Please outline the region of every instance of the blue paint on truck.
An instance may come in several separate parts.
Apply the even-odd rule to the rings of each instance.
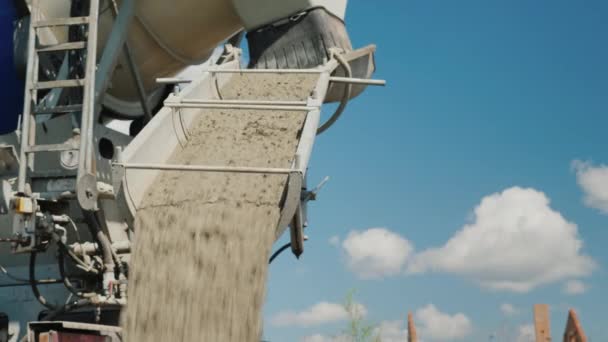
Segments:
[[[18,117],[22,110],[23,103],[24,81],[19,78],[15,70],[13,59],[13,40],[14,24],[17,16],[13,0],[0,0],[0,83],[0,122],[0,134],[4,134],[9,133],[15,130],[17,126]]]

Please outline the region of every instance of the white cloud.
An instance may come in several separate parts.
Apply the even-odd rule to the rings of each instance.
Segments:
[[[286,311],[280,312],[271,318],[271,323],[275,326],[299,326],[304,327],[320,325],[333,322],[343,321],[348,319],[348,313],[342,305],[340,304],[325,302],[320,302],[301,312],[291,311]],[[367,314],[367,310],[363,305],[356,303],[356,312],[360,312],[361,316],[365,316]]]
[[[317,334],[313,335],[307,336],[302,339],[301,338],[301,342],[327,342],[330,340],[325,336],[320,334]]]
[[[531,324],[527,324],[529,325],[521,325],[518,330],[518,335],[516,341],[517,342],[534,342],[535,340],[535,330],[533,325]]]
[[[403,342],[407,340],[407,329],[405,329],[403,321],[397,320],[395,321],[382,321],[374,330],[372,336],[379,336],[381,342]],[[330,336],[319,334],[314,334],[303,338],[300,342],[353,342],[353,338],[345,335]]]
[[[519,310],[512,305],[508,303],[502,303],[500,307],[500,311],[506,316],[512,316],[518,313]]]
[[[374,333],[380,337],[380,341],[385,342],[402,342],[407,341],[408,331],[407,333],[407,328],[404,327],[404,322],[400,320],[394,321],[384,321],[379,324]]]
[[[576,295],[585,293],[588,289],[588,287],[586,284],[579,280],[571,280],[566,283],[565,283],[563,288],[563,292],[570,295]]]
[[[333,247],[338,247],[340,243],[340,239],[339,236],[332,236],[329,240],[330,245],[335,246]]]
[[[549,206],[550,201],[544,193],[528,188],[513,187],[501,192],[485,197],[474,210],[472,222],[464,226],[442,247],[429,249],[414,256],[408,267],[408,271],[412,273],[439,271],[468,276],[485,288],[521,292],[526,292],[540,285],[569,278],[589,275],[595,267],[595,262],[589,257],[581,253],[583,242],[579,237],[576,224],[569,222],[559,213]]]
[[[584,201],[587,206],[600,210],[603,214],[608,214],[608,166],[605,165],[595,166],[589,162],[577,161],[572,162],[573,167],[576,172],[578,183],[584,192],[585,194]]]
[[[402,273],[406,262],[413,250],[413,246],[410,242],[399,235],[384,228],[372,228],[362,232],[356,231],[351,231],[342,244],[343,249],[346,255],[348,265],[351,270],[360,277],[366,279],[379,278]]]
[[[471,333],[472,329],[472,325],[470,319],[462,313],[459,313],[452,315],[439,311],[433,304],[430,304],[417,310],[415,314],[418,329],[422,338],[442,341],[462,339]]]
[[[332,337],[319,334],[314,334],[316,335],[312,335],[304,337],[301,341],[302,342],[354,342],[351,340],[353,339],[346,336],[342,335]]]

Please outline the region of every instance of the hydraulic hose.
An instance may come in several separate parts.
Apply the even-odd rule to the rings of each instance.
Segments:
[[[71,283],[69,279],[66,275],[64,263],[64,253],[60,251],[58,255],[58,266],[61,278],[63,281],[63,283],[68,290],[73,294],[79,297],[81,297],[81,293],[75,289],[75,288]]]
[[[65,261],[64,255],[70,251],[63,243],[59,242],[58,266],[61,278],[65,287],[73,294],[79,297],[90,297],[95,295],[95,293],[83,293],[78,291],[73,285],[69,279],[66,274],[65,269],[64,261]]]
[[[88,299],[81,299],[79,300],[62,306],[56,309],[52,310],[45,316],[40,318],[41,321],[51,321],[55,319],[58,315],[86,306],[91,305],[91,301]]]
[[[88,272],[98,274],[97,270],[94,269],[87,265],[86,262],[81,259],[69,248],[64,244],[59,236],[55,234],[53,234],[54,239],[55,241],[58,245],[60,252],[61,252],[69,256],[72,261],[77,264],[84,270]],[[60,256],[63,257],[63,255]]]
[[[352,93],[352,84],[348,82],[345,86],[344,92],[339,106],[331,117],[317,129],[317,135],[321,134],[331,127],[339,118],[342,114],[346,108]],[[334,54],[333,56],[343,68],[345,73],[346,77],[351,78],[352,76],[352,70],[350,66],[346,60],[342,56],[338,54]]]
[[[35,276],[36,258],[37,252],[33,251],[30,255],[29,272],[29,280],[32,291],[37,300],[44,306],[50,310],[57,310],[57,307],[47,302],[46,297],[42,296],[38,288],[38,284]]]
[[[0,271],[4,274],[9,278],[15,281],[17,283],[0,284],[0,288],[4,287],[23,286],[29,286],[30,284],[29,277],[27,279],[15,276],[6,270],[5,266],[0,265]],[[62,281],[57,279],[44,279],[42,280],[37,280],[37,285],[46,285],[62,283]]]
[[[271,264],[274,260],[277,257],[284,251],[290,247],[291,246],[291,242],[290,242],[286,244],[279,249],[271,256],[269,260],[269,264]]]
[[[112,248],[110,241],[101,228],[98,218],[93,212],[88,211],[84,211],[84,216],[91,233],[96,239],[102,251],[102,256],[104,265],[106,269],[106,272],[115,270],[115,265],[113,257]]]

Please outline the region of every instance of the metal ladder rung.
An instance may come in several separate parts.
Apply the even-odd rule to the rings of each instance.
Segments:
[[[37,21],[33,23],[34,28],[50,27],[59,26],[63,26],[80,25],[89,23],[89,17],[73,17],[69,18],[57,18]]]
[[[80,104],[76,105],[69,105],[61,106],[36,108],[33,112],[35,114],[47,114],[68,113],[82,111],[82,106],[83,105]]]
[[[31,181],[31,175],[45,175],[48,171],[37,167],[36,153],[58,153],[65,152],[78,154],[79,163],[78,170],[70,171],[74,176],[94,172],[95,168],[94,159],[88,155],[93,154],[95,106],[91,105],[95,100],[96,59],[97,55],[98,33],[98,20],[100,12],[100,0],[90,0],[88,15],[84,13],[72,18],[69,13],[55,17],[44,17],[44,13],[40,6],[43,0],[33,0],[31,6],[31,19],[29,25],[27,56],[27,69],[21,135],[20,159],[17,188],[19,192],[25,192]],[[57,114],[75,112],[80,118],[81,142],[70,142],[71,136],[57,141],[67,141],[62,143],[37,142],[37,122],[41,114]],[[84,75],[49,79],[39,80],[41,70],[40,59],[48,52],[63,51],[74,51],[83,50],[88,51],[84,57]],[[51,42],[51,45],[41,44],[38,35],[44,33],[45,29],[77,27],[75,26],[87,26],[86,36],[76,41]],[[82,88],[82,104],[54,105],[50,101],[57,100],[54,93],[66,88],[78,88]],[[38,104],[40,95],[44,95],[47,99]],[[48,94],[38,90],[55,90]],[[87,203],[91,208],[95,206]]]
[[[33,89],[47,89],[62,88],[79,87],[83,87],[85,83],[85,79],[72,79],[68,80],[60,80],[52,81],[38,82],[33,85]]]
[[[58,152],[67,151],[78,150],[78,146],[73,143],[66,143],[62,144],[54,144],[40,145],[30,146],[26,149],[26,153],[49,152]]]
[[[54,45],[49,46],[42,48],[37,49],[38,52],[51,52],[58,51],[75,50],[84,49],[86,45],[85,42],[67,42],[69,43],[65,43]]]

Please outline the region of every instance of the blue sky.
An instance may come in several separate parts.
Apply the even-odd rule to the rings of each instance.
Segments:
[[[366,308],[368,320],[391,328],[413,311],[425,342],[434,340],[436,316],[463,333],[462,341],[487,341],[492,332],[503,332],[506,341],[512,341],[522,327],[531,323],[533,303],[551,304],[553,339],[560,339],[568,307],[576,308],[591,341],[608,341],[605,315],[608,299],[603,290],[608,287],[607,217],[608,185],[607,129],[608,125],[608,48],[605,37],[608,30],[608,3],[600,0],[578,1],[555,0],[373,1],[351,0],[346,20],[355,47],[378,44],[376,77],[388,80],[387,88],[372,88],[354,101],[338,124],[318,139],[308,180],[313,184],[327,175],[333,177],[310,209],[307,249],[300,261],[285,253],[271,265],[265,313],[265,337],[273,342],[298,341],[306,336],[338,334],[345,325],[335,307],[351,288],[357,289],[357,300]],[[486,240],[496,236],[503,244],[454,237],[454,245],[472,253],[475,258],[449,259],[455,249],[441,248],[467,224]],[[531,279],[530,272],[538,269],[543,277],[526,290],[497,289],[494,277],[522,284]],[[360,277],[371,264],[353,262],[353,257],[362,252],[372,263],[375,279]],[[583,292],[576,295],[564,293],[563,285],[574,279],[583,283]],[[3,91],[3,103],[13,100],[17,106],[20,87]],[[495,210],[472,212],[485,199],[498,201]],[[0,54],[3,64],[11,63],[5,38]],[[571,167],[574,160],[589,161],[578,173]],[[9,35],[11,27],[4,25],[0,31]],[[310,308],[324,308],[326,316]],[[423,270],[412,275],[413,265]],[[2,74],[4,80],[15,76]],[[571,251],[560,256],[559,250]]]
[[[311,167],[310,182],[314,183],[329,174],[332,178],[310,210],[307,249],[300,261],[285,253],[271,267],[265,314],[265,337],[272,341],[294,341],[312,334],[338,334],[345,324],[341,320],[300,326],[295,323],[276,324],[279,313],[304,311],[321,302],[340,303],[349,288],[357,288],[357,300],[366,307],[368,320],[379,323],[404,319],[408,310],[423,315],[429,304],[451,317],[461,312],[471,322],[463,341],[486,341],[493,331],[504,330],[516,336],[520,326],[532,323],[532,304],[546,303],[551,305],[553,339],[560,339],[569,307],[576,308],[591,341],[608,341],[604,314],[608,299],[603,290],[608,287],[606,242],[608,238],[607,216],[599,210],[604,203],[584,203],[585,193],[599,196],[608,184],[601,171],[608,160],[606,128],[608,124],[608,46],[604,43],[608,25],[608,4],[604,1],[464,1],[350,1],[347,22],[354,45],[359,47],[372,43],[378,44],[376,77],[388,80],[388,87],[370,89],[353,103],[335,127],[318,139]],[[513,215],[548,215],[555,219],[529,226],[506,250],[520,256],[530,252],[529,265],[545,262],[542,272],[559,272],[560,264],[551,262],[556,243],[584,242],[572,257],[592,257],[595,266],[591,271],[569,270],[525,291],[499,290],[480,285],[478,279],[490,276],[465,269],[451,269],[440,262],[427,266],[426,273],[408,274],[408,266],[423,251],[444,246],[465,224],[473,224],[490,238],[501,219],[477,222],[473,210],[492,193],[505,200],[505,190],[520,186],[522,197],[499,203],[516,207]],[[379,226],[407,241],[414,250],[404,259],[401,272],[364,280],[349,265],[352,256],[343,246],[351,231],[363,232]],[[564,294],[563,285],[570,280],[581,280],[587,289],[581,295]],[[571,163],[576,159],[593,163],[581,170],[579,182],[587,181],[587,189],[580,185]],[[550,204],[533,206],[526,199],[545,197]],[[501,304],[510,304],[517,312],[508,316],[500,311]],[[518,277],[519,266],[514,265],[502,278]],[[517,243],[530,232],[529,240],[537,243]],[[340,240],[336,246],[328,242],[335,235]],[[542,237],[555,238],[551,245]],[[506,251],[497,248],[494,257]],[[534,229],[546,232],[535,236]]]

